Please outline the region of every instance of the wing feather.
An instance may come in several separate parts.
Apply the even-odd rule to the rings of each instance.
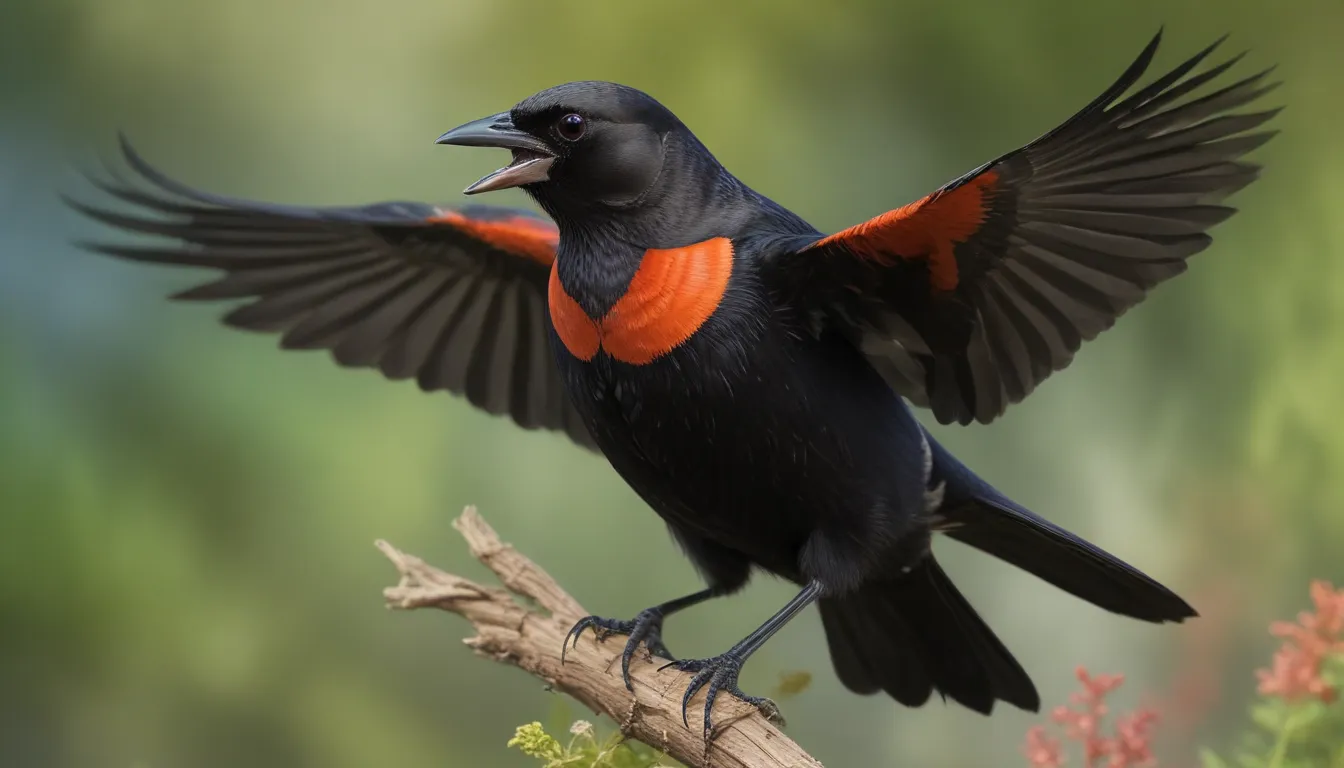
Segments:
[[[917,403],[928,403],[941,422],[989,422],[1032,392],[1046,377],[1068,365],[1082,344],[1108,328],[1154,286],[1186,270],[1187,260],[1213,242],[1207,231],[1235,213],[1223,200],[1255,179],[1260,167],[1241,159],[1275,135],[1261,129],[1279,110],[1232,114],[1278,86],[1265,81],[1268,69],[1201,96],[1196,92],[1228,71],[1242,56],[1192,74],[1222,41],[1211,45],[1125,98],[1150,65],[1161,40],[1160,31],[1127,70],[1099,97],[1039,139],[978,168],[920,200],[794,250],[776,259],[781,282],[803,305],[847,329],[892,387]],[[897,337],[893,316],[912,331]]]
[[[341,366],[375,368],[391,379],[415,378],[423,390],[449,390],[491,414],[507,414],[522,427],[561,430],[583,447],[596,448],[565,392],[549,348],[545,292],[558,235],[553,223],[525,212],[476,206],[453,210],[425,204],[397,202],[342,208],[309,208],[258,203],[210,194],[182,185],[152,167],[123,141],[125,163],[137,178],[129,181],[116,173],[91,180],[98,189],[131,210],[122,211],[66,200],[75,210],[111,228],[173,244],[155,245],[98,242],[84,245],[92,251],[131,261],[218,270],[224,274],[177,293],[172,298],[190,301],[245,300],[222,317],[227,326],[279,334],[283,349],[327,349]]]

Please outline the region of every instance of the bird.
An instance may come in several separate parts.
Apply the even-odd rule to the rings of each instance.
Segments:
[[[602,457],[662,520],[706,586],[623,619],[589,616],[574,624],[562,652],[589,630],[600,640],[623,635],[623,680],[639,647],[690,676],[680,704],[686,727],[692,697],[705,690],[701,726],[708,743],[715,699],[725,692],[776,716],[774,702],[742,691],[737,682],[746,660],[803,609],[817,604],[834,672],[848,690],[922,707],[935,695],[988,715],[1000,701],[1031,712],[1041,706],[1035,683],[933,556],[935,534],[967,544],[1107,611],[1155,624],[1181,622],[1198,614],[1183,598],[1128,563],[1013,501],[954,457],[915,414],[926,411],[941,426],[989,424],[1068,364],[1079,349],[1212,244],[1208,231],[1235,213],[1224,200],[1256,179],[1261,168],[1243,158],[1276,134],[1263,127],[1279,110],[1243,110],[1277,85],[1266,70],[1227,84],[1221,78],[1242,56],[1199,69],[1223,38],[1140,87],[1163,38],[1161,29],[1112,85],[1058,126],[915,201],[828,235],[735,177],[670,109],[636,88],[600,81],[562,83],[440,135],[436,144],[509,150],[512,161],[463,190],[468,195],[520,187],[543,212],[490,206],[387,202],[349,207],[302,207],[235,199],[196,190],[155,169],[122,137],[123,172],[90,177],[112,205],[65,201],[99,223],[155,242],[84,241],[85,248],[128,261],[214,270],[216,276],[172,296],[187,301],[243,301],[222,317],[227,326],[278,335],[282,349],[327,350],[337,363],[454,394],[523,428],[555,431]],[[757,572],[794,583],[797,595],[721,655],[676,659],[662,639],[668,616],[743,589]]]

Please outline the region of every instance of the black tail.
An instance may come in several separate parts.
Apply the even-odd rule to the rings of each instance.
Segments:
[[[1178,622],[1197,615],[1196,611],[1176,594],[1136,569],[1101,549],[1000,496],[986,494],[959,501],[950,500],[936,513],[944,519],[937,525],[946,535],[1019,567],[1060,588],[1109,611],[1150,622]]]
[[[930,555],[908,573],[890,580],[871,582],[856,592],[839,597],[822,599],[819,606],[833,662],[841,682],[850,690],[866,694],[883,690],[907,707],[924,705],[934,690],[974,710],[988,714],[999,699],[1031,712],[1039,710],[1039,697],[1031,679],[956,588]]]
[[[1167,588],[1109,553],[1012,502],[960,463],[926,431],[925,436],[932,453],[934,479],[945,483],[943,504],[935,511],[934,527],[946,535],[1012,564],[1076,596],[1112,612],[1155,623],[1178,622],[1198,615],[1193,608]]]

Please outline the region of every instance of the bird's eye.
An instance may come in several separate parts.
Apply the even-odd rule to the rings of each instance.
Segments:
[[[586,121],[581,115],[573,113],[564,115],[557,123],[556,128],[557,132],[562,139],[572,142],[578,140],[583,137],[586,131]]]

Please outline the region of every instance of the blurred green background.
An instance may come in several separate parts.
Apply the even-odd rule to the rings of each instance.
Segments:
[[[517,723],[550,717],[561,700],[525,674],[474,658],[460,643],[466,623],[439,613],[388,614],[379,593],[396,576],[370,544],[380,536],[448,568],[484,577],[449,525],[464,504],[475,503],[504,536],[546,566],[591,609],[622,616],[698,584],[658,521],[605,464],[552,435],[525,433],[451,398],[337,368],[321,353],[277,354],[273,338],[221,330],[217,308],[172,305],[159,297],[195,277],[98,259],[70,245],[98,229],[60,206],[58,192],[94,195],[73,170],[112,153],[118,128],[168,174],[213,191],[286,203],[341,204],[400,198],[460,203],[459,189],[499,163],[497,154],[433,147],[437,134],[558,82],[595,77],[643,87],[677,112],[739,177],[829,231],[906,202],[1048,129],[1103,89],[1165,22],[1164,70],[1227,31],[1226,55],[1252,48],[1239,76],[1278,62],[1281,136],[1257,154],[1265,176],[1233,201],[1244,211],[1216,230],[1214,247],[994,426],[937,429],[938,437],[1004,492],[1132,561],[1188,597],[1205,616],[1187,626],[1158,628],[1110,616],[1003,565],[940,542],[953,576],[1034,676],[1049,707],[1072,690],[1075,665],[1131,676],[1120,702],[1162,705],[1165,765],[1192,765],[1194,744],[1226,745],[1274,644],[1264,626],[1305,604],[1308,577],[1344,578],[1344,406],[1344,4],[1337,0],[972,3],[820,2],[549,3],[439,0],[5,0],[0,5],[0,764],[7,766],[523,766],[528,760],[503,748]],[[762,694],[795,669],[814,672],[812,687],[784,703],[792,735],[828,765],[1015,766],[1024,730],[1044,718],[1005,709],[988,719],[938,702],[917,711],[843,692],[830,669],[815,612],[806,613],[750,662],[743,687]],[[670,621],[668,644],[682,656],[717,653],[773,611],[793,590],[761,578],[745,593]],[[525,204],[515,191],[486,202]]]

